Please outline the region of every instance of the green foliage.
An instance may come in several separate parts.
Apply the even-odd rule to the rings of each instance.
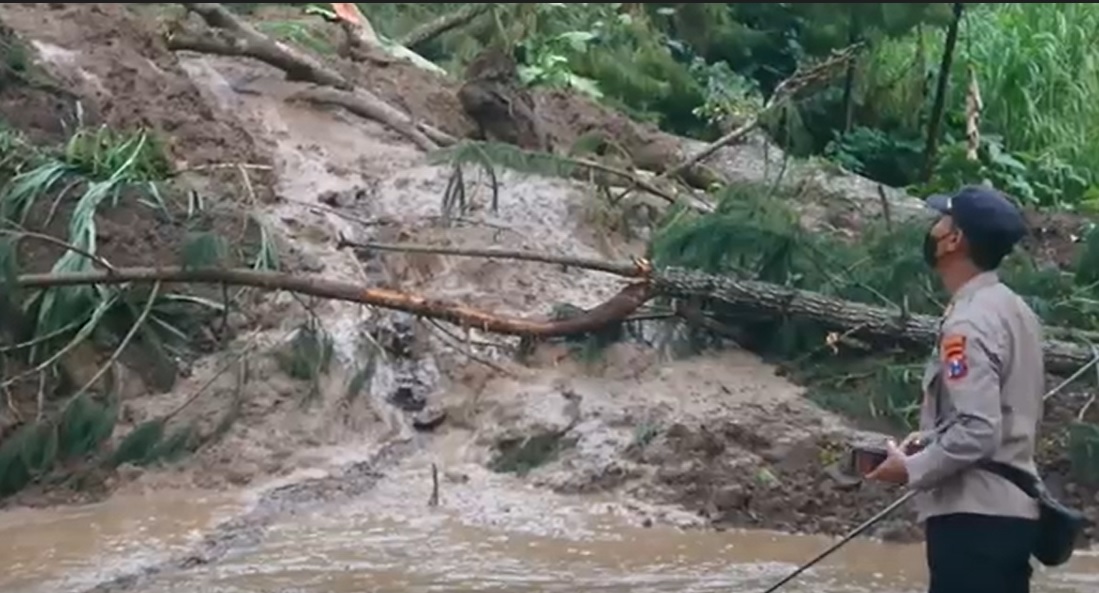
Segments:
[[[281,369],[292,378],[309,382],[310,389],[302,403],[312,402],[320,393],[320,381],[330,368],[334,355],[334,340],[316,318],[311,318],[297,330],[286,348],[275,352],[275,358]]]
[[[934,170],[933,187],[956,187],[961,183],[977,183],[987,179],[1029,204],[1092,208],[1099,206],[1099,180],[1093,170],[1098,151],[1099,107],[1093,99],[1099,91],[1099,61],[1092,50],[1099,9],[1091,4],[1038,3],[967,4],[950,81],[946,107],[945,136]],[[923,138],[942,45],[942,29],[938,28],[878,42],[860,69],[856,121],[897,139]],[[964,135],[965,99],[970,66],[977,76],[983,105],[980,125],[982,134],[979,164],[966,161]],[[914,175],[900,185],[857,152],[845,151],[859,161],[854,168],[875,179],[901,186],[914,182]],[[820,117],[838,117],[834,108]]]
[[[1000,136],[983,136],[977,162],[968,160],[964,141],[948,145],[939,154],[931,183],[918,186],[914,190],[921,193],[951,191],[966,184],[987,182],[1019,199],[1023,203],[1030,206],[1062,206],[1083,205],[1091,201],[1099,202],[1099,188],[1091,188],[1089,179],[1078,170],[1053,156],[1041,160],[1027,153],[1010,153],[1004,148]]]
[[[921,169],[923,161],[923,142],[917,138],[907,138],[889,134],[880,129],[859,126],[847,133],[839,134],[826,148],[824,154],[848,170],[871,178],[894,187],[911,185],[915,180],[914,174]]]
[[[565,449],[570,445],[558,434],[546,434],[530,437],[502,441],[496,445],[496,455],[489,464],[489,468],[499,473],[513,473],[523,476],[535,469],[553,461]]]
[[[0,219],[17,228],[22,228],[33,208],[43,200],[50,199],[48,224],[57,205],[71,193],[82,188],[82,193],[76,195],[75,207],[70,216],[67,241],[74,249],[66,250],[51,268],[54,273],[82,272],[91,269],[91,257],[96,254],[96,213],[105,202],[115,207],[124,190],[136,188],[149,198],[140,200],[162,212],[168,212],[155,184],[167,176],[169,169],[167,156],[159,142],[148,132],[120,133],[101,128],[93,131],[81,130],[72,136],[61,152],[29,150],[11,168],[15,173],[0,195]],[[63,328],[89,320],[114,293],[108,289],[84,286],[52,288],[38,293],[32,299],[38,329],[41,334],[51,334]],[[16,256],[13,249],[3,257],[13,260]],[[27,150],[26,145],[15,149]]]
[[[131,463],[135,465],[142,465],[148,462],[152,457],[154,452],[164,436],[166,422],[159,418],[144,423],[136,427],[119,443],[110,459],[110,466],[116,467],[125,463]]]
[[[692,62],[690,72],[695,79],[704,83],[705,102],[691,112],[711,126],[715,126],[744,120],[759,113],[765,104],[757,82],[736,72],[726,62],[708,63],[697,57]]]
[[[526,63],[519,67],[520,80],[525,84],[532,86],[545,86],[571,89],[597,99],[603,98],[603,94],[594,80],[573,73],[568,67],[570,55],[577,56],[589,51],[591,42],[597,38],[595,33],[583,31],[571,31],[544,38],[535,37],[524,44],[524,48],[529,57]]]
[[[192,269],[224,266],[228,259],[230,250],[227,239],[212,232],[196,232],[189,236],[183,248],[183,259],[182,266],[186,269]]]
[[[711,273],[764,281],[912,313],[939,315],[947,299],[922,260],[921,243],[927,230],[925,222],[888,227],[872,224],[863,229],[857,242],[830,233],[805,231],[789,205],[799,203],[796,195],[776,195],[768,186],[742,185],[728,188],[719,196],[716,211],[706,215],[680,213],[653,237],[653,258],[655,265],[685,267]],[[834,409],[867,417],[880,418],[908,428],[915,419],[917,384],[923,352],[891,351],[889,345],[848,344],[833,356],[825,345],[829,329],[803,319],[758,320],[744,317],[742,312],[711,304],[708,314],[746,326],[752,333],[755,348],[768,355],[791,361],[792,372],[811,386],[812,397]],[[1099,255],[1099,240],[1090,237],[1076,270],[1065,271],[1039,264],[1022,252],[1009,257],[1001,273],[1007,283],[1024,296],[1047,324],[1068,326],[1083,331],[1099,329],[1099,287],[1089,280],[1094,273],[1092,263]]]
[[[493,5],[489,13],[416,49],[455,74],[480,50],[493,44],[515,49],[523,80],[530,85],[570,88],[678,133],[709,139],[757,109],[765,97],[800,64],[861,39],[871,47],[854,69],[850,129],[841,79],[764,124],[780,142],[797,153],[824,153],[852,170],[893,186],[909,186],[923,168],[922,154],[928,114],[946,26],[953,20],[950,3],[882,3],[588,4],[544,3]],[[1099,110],[1093,99],[1099,87],[1099,60],[1091,50],[1099,9],[1089,4],[968,4],[949,88],[943,146],[932,184],[939,188],[988,179],[1032,204],[1081,206],[1099,211],[1099,191],[1092,165],[1099,160]],[[460,4],[361,3],[360,7],[383,38],[396,39],[425,22],[458,9]],[[985,107],[982,117],[984,140],[980,165],[964,162],[964,98],[969,65],[977,72]],[[331,51],[305,21],[264,23],[260,26],[277,29],[280,37],[316,51]],[[307,13],[312,4],[291,4]],[[233,5],[238,10],[250,10],[253,5]]]
[[[67,354],[89,341],[120,351],[137,335],[145,352],[154,352],[152,364],[166,364],[174,381],[176,369],[171,359],[193,349],[193,327],[202,312],[224,312],[225,305],[194,296],[130,286],[65,288],[29,291],[14,290],[14,279],[21,271],[21,243],[43,239],[26,234],[24,224],[28,219],[52,232],[51,222],[64,212],[68,219],[59,241],[72,245],[51,266],[54,273],[87,271],[97,254],[96,215],[127,200],[135,200],[165,217],[172,216],[161,198],[159,184],[171,175],[167,155],[157,137],[143,130],[127,133],[102,128],[78,131],[61,147],[34,146],[12,130],[0,130],[0,217],[0,283],[11,300],[34,321],[34,336],[22,344],[4,344],[0,351],[0,383],[19,392],[42,379],[43,398],[40,419],[24,424],[0,443],[0,496],[7,496],[43,479],[59,479],[107,464],[130,463],[146,464],[176,459],[199,443],[190,424],[156,436],[147,426],[123,439],[117,451],[106,445],[116,426],[118,407],[111,394],[96,393],[97,381],[73,385],[55,379]],[[198,233],[184,249],[183,266],[209,265],[225,255],[225,240]],[[264,265],[274,258],[273,243],[262,256]],[[109,377],[110,366],[102,366],[95,378]]]
[[[976,69],[981,83],[984,105],[983,124],[1003,137],[1003,144],[1010,150],[1031,153],[1039,162],[1052,157],[1076,167],[1091,169],[1099,159],[1099,106],[1094,99],[1099,93],[1099,56],[1095,51],[1095,32],[1099,27],[1099,6],[1087,3],[993,3],[974,9],[965,21],[965,42],[960,44],[962,63],[971,63]],[[965,75],[959,68],[957,79]],[[958,79],[956,88],[964,88]]]
[[[83,460],[98,451],[110,436],[117,420],[117,403],[112,399],[102,402],[96,401],[85,394],[74,399],[56,422],[29,423],[22,426],[0,444],[0,497],[11,495],[44,476],[60,464]]]

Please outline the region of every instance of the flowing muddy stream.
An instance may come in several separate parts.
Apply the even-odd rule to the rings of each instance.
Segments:
[[[759,591],[828,544],[828,538],[753,532],[718,532],[676,528],[692,520],[673,511],[609,499],[558,496],[472,464],[440,470],[440,505],[428,507],[431,492],[430,461],[425,455],[380,480],[374,488],[349,502],[284,513],[271,522],[257,544],[234,550],[209,565],[165,570],[131,589],[151,593],[204,591],[226,593],[412,591],[570,591],[658,592]],[[61,509],[13,511],[0,516],[0,591],[34,593],[80,591],[100,581],[180,556],[220,522],[246,510],[254,493],[218,496],[195,493],[159,493],[142,497],[117,497],[99,505]],[[788,591],[842,592],[885,591],[897,593],[924,590],[925,573],[920,546],[882,544],[862,539],[853,543],[789,586]],[[1036,592],[1099,591],[1099,559],[1085,551],[1067,569],[1040,573]]]

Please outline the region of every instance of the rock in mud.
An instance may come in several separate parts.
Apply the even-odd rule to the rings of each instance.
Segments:
[[[568,388],[548,385],[531,385],[522,387],[505,400],[501,400],[486,418],[484,432],[479,439],[482,443],[489,444],[549,435],[562,435],[576,425],[580,418],[581,397]]]
[[[445,421],[447,414],[446,409],[441,406],[435,405],[430,405],[414,415],[412,421],[412,425],[416,430],[425,431],[429,431],[433,430],[439,426]]]
[[[490,465],[496,471],[524,474],[553,460],[561,450],[571,445],[564,437],[580,420],[580,396],[568,388],[548,385],[522,386],[513,396],[501,400],[487,416],[482,431],[477,440],[492,447],[497,453]]]

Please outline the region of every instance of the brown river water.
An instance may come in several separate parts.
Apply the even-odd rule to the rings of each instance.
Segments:
[[[756,532],[708,531],[675,528],[675,517],[615,501],[560,496],[472,467],[441,483],[441,504],[429,508],[430,485],[422,467],[385,478],[374,489],[346,503],[281,515],[271,522],[259,542],[200,567],[165,570],[130,590],[152,593],[187,592],[233,593],[314,592],[318,593],[507,591],[512,592],[758,592],[831,543],[829,538]],[[15,510],[0,514],[0,591],[26,593],[82,591],[106,579],[181,556],[222,521],[246,511],[256,493],[233,495],[179,492],[154,492],[143,495],[120,496],[96,505],[39,510]],[[923,591],[926,577],[921,547],[857,540],[783,590],[825,593],[880,591],[895,593]],[[1084,551],[1068,568],[1040,571],[1034,590],[1049,593],[1099,591],[1099,557]],[[641,515],[658,518],[654,526],[646,527]]]

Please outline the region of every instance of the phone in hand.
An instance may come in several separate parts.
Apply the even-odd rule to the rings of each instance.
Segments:
[[[856,475],[864,476],[870,473],[888,458],[888,452],[885,447],[869,446],[859,446],[852,449],[851,458],[851,466],[852,472]]]

